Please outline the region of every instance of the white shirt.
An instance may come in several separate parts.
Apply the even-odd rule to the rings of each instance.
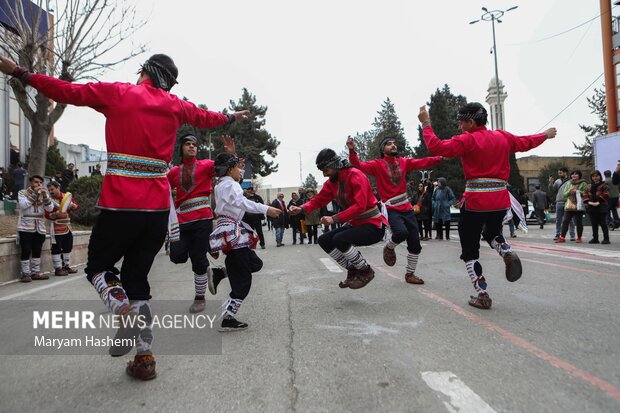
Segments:
[[[214,189],[215,199],[216,204],[215,211],[216,216],[224,215],[232,218],[240,222],[245,213],[265,214],[269,207],[266,205],[257,203],[246,198],[244,195],[240,185],[230,175],[220,178]]]
[[[18,192],[19,219],[18,221],[17,230],[23,232],[28,232],[32,233],[36,232],[40,234],[46,234],[44,211],[52,212],[54,206],[49,197],[43,198],[43,203],[37,202],[33,202],[33,199],[29,196],[28,189],[23,189]]]

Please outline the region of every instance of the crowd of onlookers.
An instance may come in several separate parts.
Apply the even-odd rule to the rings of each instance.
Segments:
[[[528,217],[530,213],[530,202],[533,209],[533,215],[542,230],[550,218],[549,211],[552,207],[556,214],[554,241],[559,243],[566,242],[566,234],[570,235],[568,240],[581,243],[583,234],[583,218],[587,213],[592,229],[592,237],[588,243],[609,244],[609,231],[620,227],[620,220],[618,216],[620,177],[620,163],[614,172],[607,170],[602,174],[595,169],[585,178],[580,170],[568,171],[567,167],[559,169],[557,176],[549,177],[549,193],[542,191],[539,184],[529,196],[521,190],[508,187],[513,197],[521,206],[523,214],[516,214],[513,208],[513,219],[506,218],[511,237],[516,237],[516,229],[519,220],[516,216]],[[293,192],[290,200],[285,200],[282,192],[273,201],[267,200],[268,204],[283,211],[279,218],[271,219],[261,215],[246,214],[244,220],[254,228],[259,235],[261,248],[265,248],[263,225],[270,231],[274,230],[277,247],[283,246],[285,230],[292,229],[292,244],[317,244],[318,235],[331,229],[320,223],[321,217],[334,215],[342,210],[335,199],[325,207],[305,215],[290,216],[288,209],[291,205],[300,206],[316,195],[316,191],[312,189],[299,188],[297,192]],[[408,185],[408,195],[417,218],[420,239],[424,241],[432,239],[441,240],[450,240],[450,227],[458,213],[459,202],[445,178],[441,177],[436,180],[424,179],[418,183],[412,182]],[[251,187],[245,190],[246,197],[260,203],[266,203]],[[599,237],[599,229],[603,237]]]

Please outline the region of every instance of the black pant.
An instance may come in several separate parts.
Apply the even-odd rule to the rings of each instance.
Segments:
[[[563,219],[562,223],[561,236],[565,237],[568,230],[569,224],[572,218],[574,217],[577,234],[577,238],[581,238],[583,231],[583,220],[582,222],[583,212],[581,211],[565,210]]]
[[[71,232],[66,233],[68,234],[55,235],[55,243],[51,244],[51,254],[54,255],[64,253],[69,253],[72,251],[73,243],[73,236]]]
[[[620,219],[618,215],[617,209],[618,201],[619,197],[615,197],[611,198],[612,197],[608,198],[608,208],[610,213],[609,218],[610,216],[610,223],[611,223],[615,226],[619,225],[620,223]]]
[[[598,227],[600,226],[602,230],[603,234],[603,240],[609,240],[609,229],[607,225],[607,221],[608,211],[602,213],[600,212],[589,213],[592,229],[593,239],[598,240]]]
[[[319,244],[324,251],[328,253],[336,248],[342,252],[346,252],[352,245],[359,246],[365,246],[374,244],[382,240],[385,230],[383,226],[379,228],[372,224],[366,224],[354,227],[348,224],[321,235],[318,239]]]
[[[545,221],[545,214],[544,209],[537,209],[539,208],[535,209],[536,219],[537,217],[537,223],[540,225],[544,225]]]
[[[458,226],[458,230],[462,252],[460,258],[465,262],[479,258],[481,233],[486,241],[490,244],[493,239],[500,243],[505,242],[502,232],[503,220],[506,214],[506,210],[496,211],[470,211],[465,209],[461,209]]]
[[[225,263],[231,288],[230,298],[244,300],[249,293],[252,282],[252,273],[260,271],[263,265],[262,261],[253,250],[246,247],[244,248],[230,250],[226,256]]]
[[[176,264],[185,263],[189,257],[192,264],[192,269],[195,274],[202,275],[206,273],[209,263],[206,255],[209,250],[209,237],[212,231],[212,219],[207,219],[181,224],[180,227],[180,240],[175,242],[170,243],[170,261]]]
[[[318,224],[316,225],[306,225],[308,236],[308,243],[312,243],[313,241],[312,240],[314,239],[314,244],[318,243]]]
[[[449,238],[450,226],[450,221],[444,221],[440,219],[436,223],[436,228],[437,236],[439,239],[443,239],[443,232],[445,226],[445,230],[446,238]]]
[[[248,223],[252,229],[256,232],[259,238],[259,243],[261,247],[265,247],[265,240],[262,227],[262,221],[260,220],[253,220],[249,222]]]
[[[32,254],[32,258],[40,258],[41,256],[42,246],[45,241],[46,236],[42,234],[35,232],[25,232],[19,231],[19,235],[21,251],[21,259],[22,261],[30,259]]]
[[[406,240],[407,242],[407,249],[410,253],[417,254],[421,253],[421,247],[419,237],[419,230],[417,220],[413,211],[412,210],[404,211],[388,210],[388,219],[392,233],[392,241],[398,244]]]
[[[115,265],[122,257],[121,281],[129,300],[150,300],[150,286],[148,282],[148,275],[156,255],[163,245],[166,236],[168,224],[168,211],[149,212],[129,211],[116,211],[102,210],[98,216],[92,230],[88,250],[88,260],[86,270],[87,278],[90,282],[95,274],[106,271],[117,272]]]

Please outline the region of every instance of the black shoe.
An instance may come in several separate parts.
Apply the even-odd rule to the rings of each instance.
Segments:
[[[207,272],[208,276],[208,289],[214,296],[217,292],[217,287],[223,279],[227,278],[227,273],[226,269],[222,267],[218,268],[213,268],[209,267]]]
[[[221,332],[225,332],[240,331],[244,330],[248,328],[248,324],[237,320],[233,317],[227,316],[222,319],[221,327],[218,330]]]
[[[261,245],[260,247],[261,249],[265,249],[265,245]]]
[[[608,239],[604,239],[601,243],[602,244],[610,244],[610,241]]]
[[[599,243],[598,239],[593,239],[589,241],[589,244],[599,244]]]

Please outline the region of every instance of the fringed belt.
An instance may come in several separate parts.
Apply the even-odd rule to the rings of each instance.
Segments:
[[[465,190],[467,192],[495,192],[505,190],[507,186],[507,182],[503,180],[499,179],[487,178],[479,178],[477,179],[467,180]]]
[[[206,208],[210,208],[210,197],[196,197],[184,201],[180,205],[178,209],[178,213],[183,214],[200,209]]]
[[[377,206],[374,206],[353,219],[357,221],[362,220],[377,218],[381,216],[381,214]]]
[[[402,205],[408,202],[408,196],[406,192],[404,193],[396,196],[385,201],[385,205],[388,206],[394,207]]]
[[[117,153],[108,153],[107,169],[106,174],[120,176],[138,178],[166,178],[167,163],[159,159],[123,154]]]

